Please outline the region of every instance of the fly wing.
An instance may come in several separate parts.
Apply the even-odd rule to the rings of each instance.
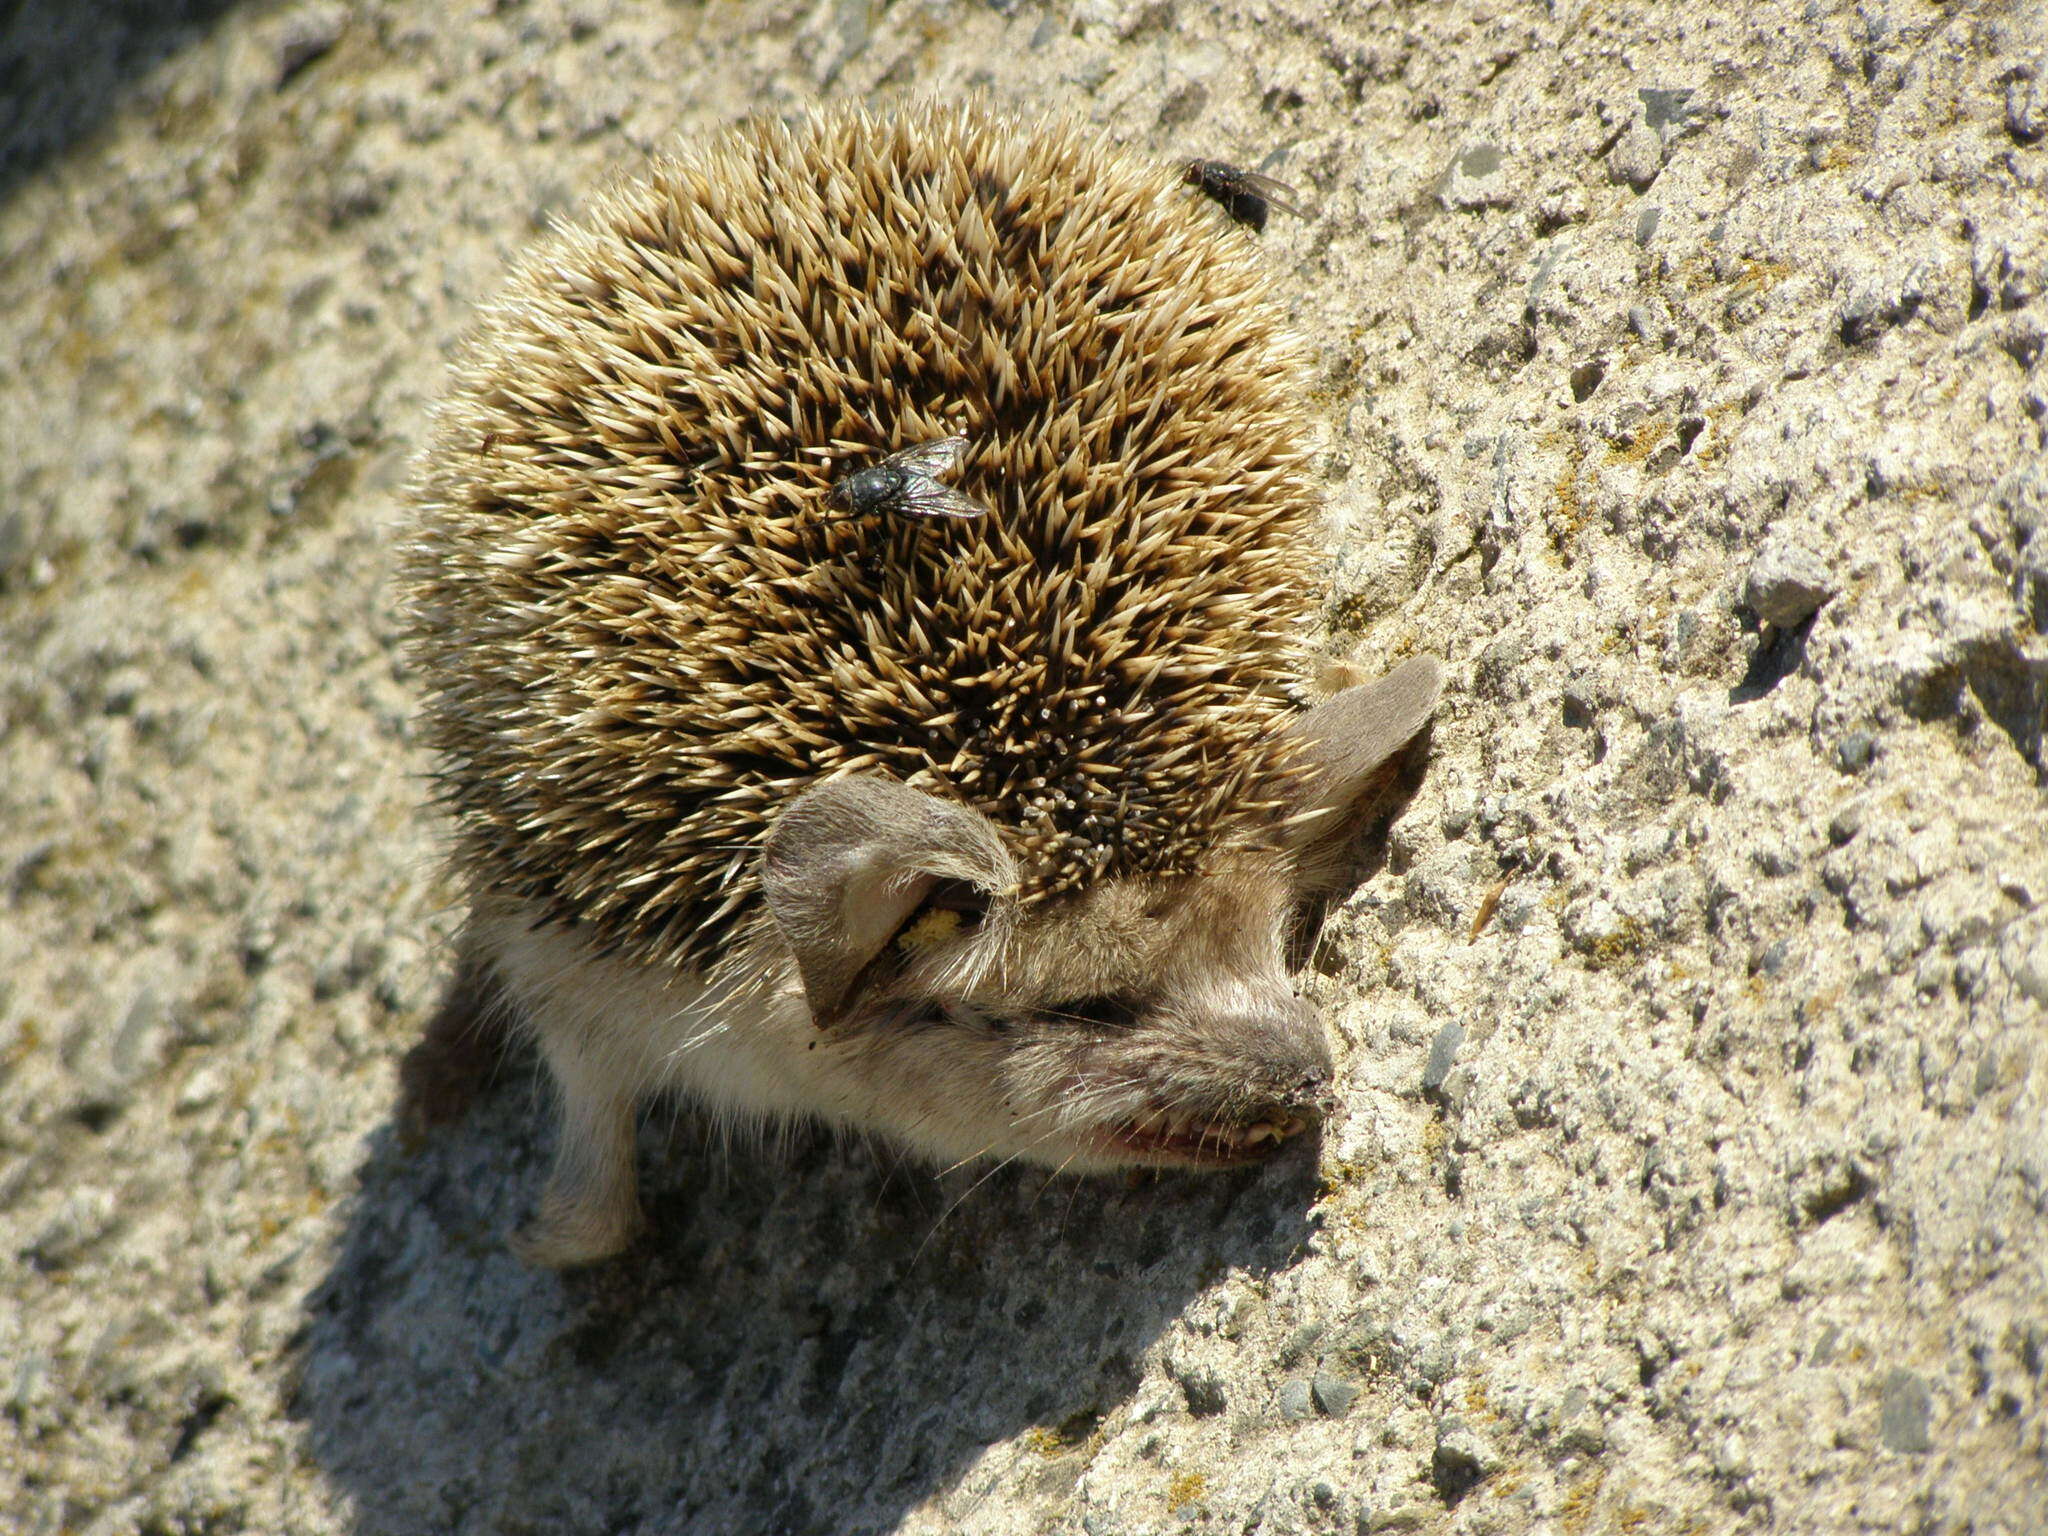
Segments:
[[[900,469],[913,476],[938,477],[949,474],[957,468],[968,444],[967,437],[955,435],[942,438],[903,449],[885,459],[883,463]]]
[[[1285,199],[1299,196],[1297,189],[1290,185],[1259,173],[1246,171],[1239,173],[1239,178],[1246,188],[1265,198],[1268,203],[1295,217],[1310,217],[1300,208]]]
[[[893,509],[905,515],[926,519],[937,518],[973,518],[986,515],[987,510],[982,504],[955,488],[923,474],[909,479],[897,496]]]

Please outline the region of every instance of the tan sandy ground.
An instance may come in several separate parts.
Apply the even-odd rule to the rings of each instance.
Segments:
[[[2048,754],[2048,43],[2040,6],[2015,4],[1039,5],[554,3],[30,4],[0,38],[0,1287],[0,1527],[27,1532],[1453,1532],[2038,1531],[2048,1526]],[[1274,220],[1261,245],[1319,350],[1333,544],[1327,647],[1372,663],[1426,648],[1453,662],[1433,772],[1309,977],[1342,1042],[1349,1111],[1321,1148],[1253,1175],[1127,1188],[922,1174],[877,1151],[801,1137],[766,1154],[708,1146],[685,1112],[654,1115],[643,1147],[659,1234],[629,1260],[567,1281],[518,1269],[499,1240],[534,1191],[547,1137],[523,1066],[464,1129],[412,1153],[393,1134],[393,1065],[445,981],[449,924],[385,582],[405,465],[467,310],[544,220],[647,149],[753,112],[972,89],[1020,109],[1077,112],[1142,152],[1260,163],[1299,186],[1310,217]]]

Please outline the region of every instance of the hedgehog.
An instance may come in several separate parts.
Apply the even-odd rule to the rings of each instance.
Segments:
[[[1332,1103],[1329,1042],[1289,979],[1289,939],[1305,906],[1326,899],[1436,706],[1441,668],[1422,656],[1305,710],[1297,706],[1317,604],[1306,358],[1243,232],[1181,177],[1060,118],[1026,122],[977,104],[931,104],[884,116],[844,108],[739,126],[613,186],[521,263],[466,342],[422,458],[402,566],[408,642],[468,913],[458,946],[469,1004],[445,1006],[406,1068],[418,1092],[485,1015],[535,1041],[559,1101],[555,1159],[535,1213],[513,1238],[528,1262],[560,1268],[618,1253],[641,1226],[633,1155],[636,1106],[677,1089],[729,1130],[812,1118],[947,1163],[1006,1158],[1075,1171],[1227,1167],[1271,1154]],[[925,462],[975,516],[907,517],[846,485],[880,465]]]

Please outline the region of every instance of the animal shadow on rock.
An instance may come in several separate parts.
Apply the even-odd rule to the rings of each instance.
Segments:
[[[197,42],[237,4],[237,0],[71,0],[65,4],[0,7],[0,97],[19,109],[7,114],[8,126],[0,136],[0,200],[7,200],[42,167],[103,127],[129,105],[151,73],[182,49]],[[279,87],[333,42],[331,36],[322,43],[316,31],[303,42],[288,36],[279,56]]]
[[[421,1092],[469,1078],[496,1082],[464,1119],[436,1130],[415,1149],[397,1122],[377,1131],[337,1261],[309,1299],[293,1411],[310,1425],[313,1456],[350,1499],[361,1532],[566,1531],[845,1533],[893,1530],[910,1510],[954,1491],[987,1447],[1039,1426],[1050,1438],[1031,1491],[1055,1505],[1086,1463],[1073,1448],[1137,1389],[1144,1351],[1202,1290],[1233,1269],[1266,1274],[1296,1263],[1314,1230],[1317,1135],[1306,1135],[1265,1163],[1236,1171],[1079,1180],[1015,1166],[934,1174],[865,1141],[798,1129],[767,1142],[724,1138],[686,1103],[659,1100],[640,1125],[647,1232],[623,1257],[566,1275],[523,1268],[505,1244],[544,1163],[545,1085],[529,1053],[510,1064],[477,1032],[436,1027],[408,1065],[413,1103],[435,1120],[451,1112]],[[1296,968],[1313,951],[1325,907],[1387,862],[1386,828],[1419,787],[1428,749],[1426,731],[1381,765],[1327,856],[1305,865],[1292,948]],[[489,1011],[488,983],[459,972],[441,1006],[444,1021]]]
[[[1020,1168],[929,1174],[866,1144],[801,1130],[763,1147],[725,1142],[687,1106],[659,1102],[641,1122],[648,1232],[624,1257],[566,1276],[522,1268],[503,1243],[544,1162],[544,1085],[530,1062],[513,1063],[467,1118],[408,1155],[396,1124],[377,1131],[336,1263],[309,1298],[292,1411],[310,1426],[312,1453],[368,1533],[566,1531],[843,1533],[892,1530],[911,1509],[952,1489],[986,1447],[1039,1425],[1060,1445],[1077,1444],[1136,1389],[1143,1351],[1203,1288],[1231,1269],[1266,1273],[1293,1263],[1312,1230],[1314,1136],[1255,1169],[1143,1179],[1073,1179]],[[1053,1454],[1037,1472],[1055,1501],[1085,1458]]]
[[[1814,617],[1809,615],[1798,623],[1789,625],[1760,625],[1755,627],[1756,642],[1741,680],[1729,688],[1726,701],[1732,706],[1755,702],[1767,696],[1786,678],[1796,674],[1805,661],[1807,640],[1814,624]]]

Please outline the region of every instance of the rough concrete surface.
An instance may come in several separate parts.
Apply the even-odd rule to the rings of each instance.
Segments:
[[[2048,22],[2022,3],[1403,5],[630,0],[127,4],[26,0],[0,40],[0,1274],[0,1526],[24,1532],[2005,1532],[2048,1529],[2048,453]],[[1453,663],[1429,775],[1305,976],[1341,1043],[1348,1108],[1321,1143],[1257,1173],[1129,1186],[910,1169],[883,1150],[800,1134],[766,1151],[710,1145],[683,1109],[651,1114],[642,1146],[657,1230],[630,1258],[567,1279],[521,1270],[500,1241],[534,1194],[549,1135],[524,1063],[462,1128],[409,1148],[393,1125],[394,1065],[448,979],[451,923],[386,582],[408,457],[468,311],[544,221],[648,149],[753,111],[971,89],[1018,108],[1075,111],[1145,153],[1235,158],[1298,185],[1307,218],[1275,217],[1260,245],[1319,352],[1332,543],[1328,649],[1369,663],[1427,648]]]

